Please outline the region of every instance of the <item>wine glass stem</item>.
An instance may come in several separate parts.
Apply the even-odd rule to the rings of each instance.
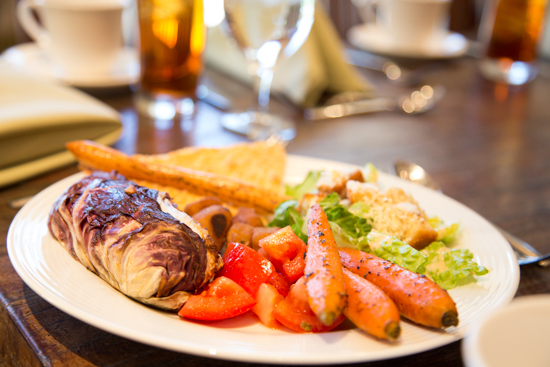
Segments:
[[[257,79],[256,83],[257,87],[258,105],[258,111],[262,113],[267,113],[269,109],[270,91],[273,78],[273,70],[268,68],[259,68],[257,74]]]

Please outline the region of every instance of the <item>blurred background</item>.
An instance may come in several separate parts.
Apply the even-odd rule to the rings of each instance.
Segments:
[[[453,0],[451,7],[450,30],[464,35],[469,39],[476,39],[479,25],[484,5],[487,0]],[[28,41],[30,40],[21,28],[14,17],[16,0],[0,0],[0,52],[15,44]],[[324,4],[332,19],[341,37],[345,39],[347,31],[354,25],[361,23],[360,17],[351,0],[321,0],[320,2]],[[205,0],[205,10],[206,8],[222,4],[218,1],[212,0]],[[546,44],[550,43],[550,37],[546,37]]]
[[[475,38],[485,0],[453,0],[452,7],[450,25],[450,30],[464,34],[471,39]],[[0,52],[15,44],[31,41],[19,25],[14,16],[17,0],[0,0]],[[351,0],[321,0],[329,13],[340,35],[344,40],[347,31],[354,25],[361,23],[361,20]],[[210,0],[205,0],[205,10],[210,6],[220,5],[220,1]]]
[[[449,27],[450,31],[462,34],[470,41],[477,41],[484,8],[490,0],[452,0]],[[17,0],[0,0],[0,52],[16,44],[32,41],[21,28],[14,16]],[[332,20],[342,40],[346,41],[348,30],[362,22],[358,11],[352,0],[318,0],[324,5]],[[539,61],[550,62],[550,27],[545,27],[539,45]],[[222,0],[204,0],[205,12],[211,14],[211,22],[221,22],[221,14]],[[547,12],[545,24],[550,22],[550,12]],[[130,33],[126,42],[134,43]],[[540,71],[544,76],[549,74],[544,68]]]

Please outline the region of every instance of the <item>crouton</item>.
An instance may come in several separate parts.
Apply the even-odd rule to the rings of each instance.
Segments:
[[[436,230],[430,226],[427,216],[414,199],[400,188],[392,187],[384,191],[374,184],[358,182],[359,181],[348,181],[346,185],[346,196],[352,204],[358,202],[362,202],[368,205],[370,209],[368,213],[372,221],[372,225],[374,230],[396,237],[405,242],[416,249],[421,249],[437,239],[437,234]]]

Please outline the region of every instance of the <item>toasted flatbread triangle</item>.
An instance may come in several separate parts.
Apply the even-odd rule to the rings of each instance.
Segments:
[[[240,179],[276,192],[281,192],[286,160],[286,153],[284,147],[279,144],[272,144],[265,142],[256,142],[252,143],[244,143],[222,148],[188,147],[158,155],[133,155],[137,159],[148,162],[174,165]]]

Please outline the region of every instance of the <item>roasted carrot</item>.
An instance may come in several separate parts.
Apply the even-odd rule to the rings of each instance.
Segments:
[[[74,141],[66,144],[67,147],[85,168],[107,171],[115,170],[130,179],[136,179],[148,181],[185,190],[198,195],[207,196],[215,196],[224,201],[239,206],[252,207],[263,213],[273,212],[279,203],[289,198],[237,179],[206,172],[198,171],[177,166],[142,162],[112,148],[90,141]]]
[[[399,312],[395,304],[386,293],[369,281],[355,274],[344,268],[343,270],[345,283],[348,296],[348,305],[344,310],[345,316],[355,324],[359,328],[369,334],[378,338],[392,341],[398,338],[400,334],[400,319]]]
[[[339,325],[346,319],[343,313],[330,325],[324,325],[317,317],[309,305],[307,294],[307,289],[305,276],[303,276],[292,285],[286,298],[278,302],[274,311],[275,318],[282,324],[291,329],[298,332],[308,332],[317,333],[330,331]]]
[[[342,313],[347,303],[347,297],[343,273],[343,268],[339,256],[338,249],[326,215],[319,204],[314,204],[310,211],[310,217],[308,223],[308,244],[304,274],[306,275],[306,286],[309,305],[320,321],[325,325],[331,325]]]
[[[340,248],[339,253],[343,265],[352,272],[368,280],[382,289],[395,303],[400,313],[410,320],[421,325],[437,328],[444,328],[458,325],[458,314],[455,303],[445,290],[423,275],[417,274],[376,256],[359,250],[348,248]]]

